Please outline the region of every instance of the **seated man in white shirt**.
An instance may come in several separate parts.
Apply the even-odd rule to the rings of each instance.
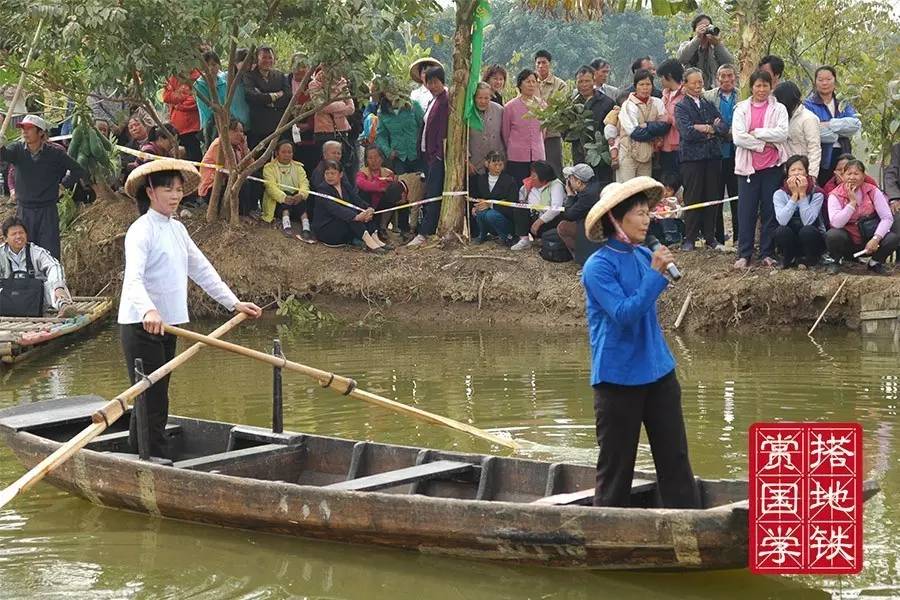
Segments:
[[[66,286],[64,272],[61,263],[45,249],[28,241],[28,233],[24,222],[16,216],[12,216],[3,221],[2,232],[5,243],[0,246],[0,280],[11,278],[17,273],[27,273],[33,269],[33,277],[43,282],[44,292],[43,308],[54,308],[60,317],[66,318],[75,315],[76,311],[69,292]],[[29,268],[29,257],[31,264]]]

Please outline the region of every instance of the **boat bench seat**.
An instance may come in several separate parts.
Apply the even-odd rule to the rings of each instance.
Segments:
[[[374,491],[427,480],[450,477],[449,476],[475,472],[480,467],[471,463],[444,460],[435,461],[400,469],[344,481],[324,486],[325,489],[348,491]]]
[[[564,493],[543,497],[531,502],[531,504],[546,505],[575,505],[585,503],[593,500],[595,491],[594,487],[574,492]],[[656,486],[656,482],[651,480],[633,479],[631,491],[631,494],[641,493],[653,490]]]
[[[278,452],[295,452],[297,448],[281,444],[265,444],[261,445],[218,453],[175,462],[173,466],[177,468],[195,470],[208,470],[215,467],[231,464],[240,459],[244,459],[263,454]]]
[[[148,462],[159,465],[166,466],[173,466],[173,461],[167,458],[151,456],[148,461],[141,461],[139,455],[137,454],[122,452],[104,452],[103,454],[107,456],[113,456],[119,458],[141,462]]]
[[[125,431],[99,435],[88,443],[89,447],[95,444],[114,442],[127,441],[129,436],[129,431],[125,429]],[[169,437],[180,434],[182,429],[181,425],[175,424],[166,424],[164,436]]]
[[[230,451],[262,444],[271,444],[294,445],[302,443],[305,435],[291,432],[274,433],[271,429],[242,425],[238,425],[231,428],[226,450]]]

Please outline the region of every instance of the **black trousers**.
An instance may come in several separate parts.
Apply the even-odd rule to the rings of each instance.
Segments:
[[[721,192],[721,160],[703,160],[680,163],[684,193],[684,199],[686,206],[716,200]],[[710,246],[716,246],[715,232],[717,208],[712,206],[685,212],[685,240],[694,243],[702,233],[704,241]]]
[[[20,198],[17,207],[17,216],[24,222],[28,235],[28,240],[45,249],[57,259],[61,260],[61,245],[57,204],[36,207],[24,206]]]
[[[324,226],[316,228],[315,233],[318,240],[323,243],[329,245],[342,245],[349,244],[355,239],[361,239],[366,232],[373,233],[377,230],[377,224],[375,219],[367,223],[363,223],[355,221],[343,221],[333,220],[329,222]]]
[[[200,137],[200,132],[193,132],[185,134],[178,134],[179,144],[185,148],[185,158],[191,161],[198,162],[202,160],[203,154]]]
[[[142,358],[144,374],[148,375],[175,357],[177,337],[168,333],[162,336],[150,334],[144,330],[141,323],[134,324],[120,325],[120,336],[124,352],[129,378],[133,385],[137,380],[134,368],[135,358]],[[169,401],[168,393],[169,379],[168,374],[148,389],[145,393],[150,434],[150,456],[169,458],[167,443],[164,433],[167,422]],[[129,428],[129,442],[134,452],[138,450],[136,418],[133,410]]]
[[[302,164],[307,174],[310,174],[314,170],[321,158],[321,154],[317,153],[318,146],[314,143],[310,144],[302,144],[294,143],[293,148],[293,153],[294,159]]]
[[[290,218],[294,221],[301,221],[303,214],[307,212],[307,207],[308,201],[304,201],[293,205],[278,203],[276,205],[274,216],[275,220],[280,223],[284,211],[288,211]]]
[[[833,259],[847,261],[852,260],[852,255],[863,249],[864,244],[859,245],[855,244],[847,231],[842,228],[832,228],[826,233],[825,240],[828,251]],[[878,262],[884,262],[900,245],[900,234],[890,231],[880,242],[879,249],[871,258]]]
[[[737,177],[734,172],[734,157],[722,159],[721,180],[721,185],[722,189],[719,194],[722,198],[733,197],[738,195],[738,186]],[[717,206],[716,238],[718,242],[724,244],[725,239],[724,218],[724,204]],[[728,203],[730,206],[732,229],[732,240],[736,245],[739,231],[738,222],[738,204],[737,200],[733,200]]]
[[[789,224],[785,226],[779,226],[775,233],[776,247],[781,253],[782,258],[781,263],[783,267],[790,267],[801,257],[806,266],[811,267],[816,265],[825,249],[825,238],[821,231],[814,226],[810,225]]]
[[[445,169],[444,161],[436,159],[426,165],[425,174],[426,172],[424,199],[432,198],[441,196],[443,192]],[[425,204],[421,206],[422,212],[422,219],[418,226],[417,233],[424,236],[432,235],[436,232],[439,221],[442,203],[442,200]]]
[[[628,507],[630,503],[630,493],[642,422],[646,429],[656,470],[658,487],[664,508],[694,508],[699,506],[699,497],[689,460],[686,436],[681,406],[681,389],[674,370],[651,384],[632,386],[603,383],[594,386],[594,401],[597,439],[600,451],[597,463],[597,474],[594,506]]]

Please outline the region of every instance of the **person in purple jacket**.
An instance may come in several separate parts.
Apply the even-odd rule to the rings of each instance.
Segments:
[[[688,456],[687,439],[681,405],[681,389],[676,376],[674,358],[665,341],[656,313],[656,301],[669,283],[664,274],[673,260],[672,253],[663,245],[651,253],[644,245],[649,227],[651,209],[663,196],[663,185],[650,177],[640,176],[623,183],[611,183],[603,189],[600,199],[589,211],[585,224],[587,237],[593,241],[607,240],[586,262],[582,273],[592,357],[591,384],[593,388],[597,438],[599,449],[594,506],[629,507],[635,462],[642,423],[646,427],[657,476],[657,486],[664,508],[693,508],[699,506],[698,492]]]
[[[442,196],[445,170],[444,161],[444,142],[447,136],[449,116],[449,99],[445,83],[445,73],[442,66],[434,66],[427,70],[425,76],[425,84],[434,97],[426,109],[420,141],[420,152],[424,160],[425,168],[425,199]],[[436,231],[440,214],[442,201],[426,203],[422,207],[422,219],[417,228],[417,235],[408,243],[406,247],[418,247],[425,243],[428,236],[433,235]]]

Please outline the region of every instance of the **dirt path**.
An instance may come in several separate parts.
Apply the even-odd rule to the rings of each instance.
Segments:
[[[491,244],[470,247],[402,249],[384,256],[368,254],[354,249],[334,249],[289,240],[270,227],[248,226],[234,228],[221,223],[207,224],[203,219],[183,219],[190,233],[239,297],[263,304],[292,293],[345,320],[368,322],[389,321],[424,322],[446,321],[477,324],[514,323],[556,331],[562,326],[584,327],[584,302],[576,264],[555,264],[542,261],[535,250],[519,254]],[[761,330],[810,326],[846,275],[850,279],[826,316],[825,323],[857,327],[861,294],[888,291],[900,287],[900,268],[889,277],[869,276],[861,264],[840,275],[828,275],[823,271],[779,271],[762,267],[739,273],[730,269],[734,255],[698,251],[677,256],[684,278],[661,297],[659,309],[662,324],[671,329],[688,292],[692,293],[691,305],[681,326],[682,331]],[[118,294],[122,277],[124,231],[137,214],[132,204],[95,204],[82,211],[64,239],[64,262],[71,288],[75,294],[93,294],[112,281],[107,293]],[[199,317],[214,314],[218,306],[192,285],[190,306]]]

